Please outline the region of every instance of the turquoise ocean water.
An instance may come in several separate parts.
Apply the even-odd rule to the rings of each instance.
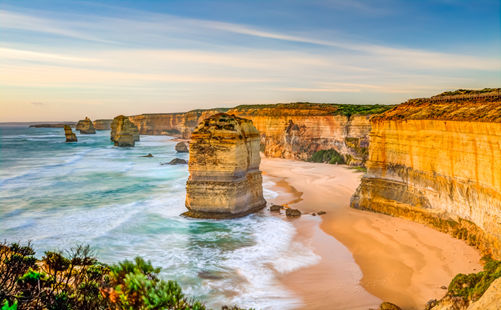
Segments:
[[[308,248],[294,241],[295,227],[289,222],[270,215],[265,211],[239,219],[222,221],[189,219],[179,216],[184,211],[185,185],[188,176],[187,165],[159,165],[176,157],[188,159],[188,154],[175,153],[173,138],[165,136],[142,136],[135,148],[116,148],[109,140],[109,131],[98,131],[96,135],[78,135],[78,143],[65,143],[63,128],[31,128],[19,127],[0,127],[0,239],[10,242],[31,240],[39,257],[47,250],[64,250],[79,244],[90,244],[101,261],[111,263],[141,255],[163,269],[162,276],[179,281],[188,296],[200,298],[214,308],[225,303],[261,309],[288,309],[298,305],[299,301],[276,280],[276,274],[289,272],[317,262],[319,258]],[[265,178],[265,198],[272,199],[276,193],[266,189],[271,181]],[[152,152],[153,158],[140,157]]]

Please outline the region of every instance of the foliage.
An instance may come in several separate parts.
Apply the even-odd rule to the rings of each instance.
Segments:
[[[291,109],[301,108],[304,109],[322,109],[326,108],[331,112],[328,114],[335,115],[344,115],[349,117],[352,115],[362,115],[379,114],[384,112],[394,107],[393,105],[380,105],[376,104],[372,105],[358,105],[346,104],[324,103],[297,102],[291,103],[268,104],[246,105],[240,105],[234,108],[239,111],[244,111],[254,109],[276,108]]]
[[[478,273],[466,274],[459,274],[454,277],[448,288],[448,294],[452,296],[459,297],[474,301],[479,299],[488,288],[492,282],[501,276],[501,261],[497,260],[493,260],[485,256],[484,261],[485,261],[484,270]]]
[[[454,91],[447,91],[439,94],[434,97],[437,97],[443,96],[462,95],[473,95],[486,93],[493,92],[497,91],[498,93],[501,89],[501,88],[485,88],[480,90],[462,89],[458,89]]]
[[[344,164],[345,162],[344,158],[337,151],[333,149],[328,149],[330,150],[323,150],[315,152],[308,161],[311,162],[321,163],[338,164]]]
[[[50,310],[79,309],[85,310],[89,309],[139,309],[206,310],[205,306],[199,302],[190,300],[183,295],[180,285],[173,281],[165,281],[159,278],[160,268],[153,267],[151,263],[138,257],[133,261],[125,261],[109,266],[100,263],[95,259],[94,254],[88,246],[79,246],[69,251],[64,255],[60,252],[46,252],[42,259],[38,260],[34,257],[35,252],[29,243],[25,246],[14,243],[10,244],[0,243],[0,310],[46,309]],[[225,309],[232,309],[239,310],[238,306]]]

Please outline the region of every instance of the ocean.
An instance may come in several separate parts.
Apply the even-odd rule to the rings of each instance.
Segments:
[[[174,149],[176,142],[169,136],[142,136],[134,148],[115,148],[109,139],[110,131],[99,131],[94,135],[78,135],[78,143],[65,143],[64,130],[60,128],[29,128],[25,126],[0,126],[0,239],[9,242],[32,242],[39,258],[47,250],[65,250],[80,244],[88,244],[95,250],[97,258],[107,264],[141,256],[162,269],[162,277],[179,281],[186,295],[202,300],[212,307],[219,307],[224,304],[261,309],[288,309],[296,307],[301,302],[276,279],[277,274],[289,272],[318,262],[320,258],[307,247],[294,240],[295,228],[289,221],[271,215],[266,210],[240,219],[224,220],[205,220],[185,218],[179,215],[184,212],[185,184],[188,176],[187,165],[160,165],[177,157],[188,160],[188,154],[177,153]],[[270,190],[274,183],[264,175],[265,199],[273,199],[278,194]],[[140,157],[149,153],[154,154],[152,158]]]

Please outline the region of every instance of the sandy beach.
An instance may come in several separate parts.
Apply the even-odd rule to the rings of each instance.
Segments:
[[[302,309],[368,309],[376,306],[382,301],[392,302],[405,309],[422,309],[428,300],[442,297],[446,291],[442,287],[447,285],[457,273],[477,272],[481,270],[479,253],[473,248],[458,240],[423,225],[409,221],[384,215],[349,208],[349,200],[359,183],[362,174],[343,166],[310,163],[290,160],[262,158],[261,168],[265,177],[274,181],[274,190],[281,194],[272,203],[286,204],[308,214],[292,221],[296,225],[298,232],[297,238],[314,249],[315,253],[322,257],[320,263],[279,277],[283,283],[303,299]],[[328,212],[322,216],[313,216],[308,213],[322,211]]]

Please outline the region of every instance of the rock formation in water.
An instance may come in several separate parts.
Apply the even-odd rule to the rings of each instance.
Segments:
[[[489,254],[496,258],[501,258],[501,96],[499,90],[490,93],[454,96],[441,96],[424,99],[411,100],[371,119],[371,125],[369,158],[366,165],[368,170],[355,194],[352,198],[352,207],[380,212],[409,219],[426,224],[465,240],[470,244],[476,246],[485,254]]]
[[[113,141],[115,146],[124,147],[132,147],[135,145],[135,141],[139,141],[139,134],[138,129],[126,116],[121,115],[114,118],[111,125],[111,130],[110,137],[111,141]]]
[[[188,145],[186,142],[181,141],[176,144],[175,149],[176,151],[181,153],[185,153],[189,152]]]
[[[79,130],[80,134],[95,134],[96,132],[96,131],[92,122],[87,116],[84,120],[79,120],[76,126],[76,130]]]
[[[263,197],[262,178],[259,168],[260,163],[259,144],[259,133],[250,120],[222,113],[212,116],[202,121],[191,135],[190,148],[189,170],[190,174],[187,184],[186,207],[190,210],[184,214],[192,217],[215,218],[229,218],[242,216],[261,209],[267,204]]]
[[[65,136],[66,138],[66,142],[77,142],[77,138],[75,134],[74,132],[73,134],[71,127],[68,125],[64,125]]]
[[[360,165],[364,163],[368,154],[368,134],[370,130],[369,118],[372,114],[380,113],[392,107],[390,106],[374,106],[300,103],[287,104],[244,106],[229,109],[226,113],[252,120],[255,127],[260,131],[261,149],[267,157],[274,157],[307,160],[317,151],[334,149],[344,157],[344,161],[351,165]],[[129,117],[136,124],[142,134],[163,134],[188,138],[198,122],[224,109],[212,109],[210,110],[199,110],[183,113],[159,114],[146,114]]]
[[[112,119],[98,119],[93,122],[93,124],[96,130],[110,130],[111,128]]]

